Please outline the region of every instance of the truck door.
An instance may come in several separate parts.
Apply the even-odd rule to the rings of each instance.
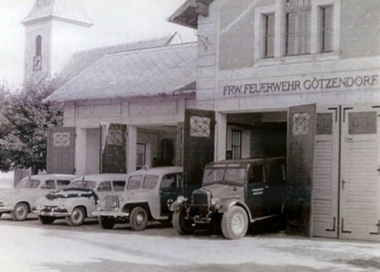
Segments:
[[[312,183],[314,160],[314,150],[316,126],[316,104],[292,107],[289,109],[288,120],[288,141],[287,164],[289,191],[286,207],[287,227],[289,232],[309,236],[311,232],[311,212],[312,190]]]
[[[247,202],[253,218],[261,217],[267,214],[265,203],[265,199],[269,188],[266,182],[265,177],[265,170],[264,165],[251,165],[248,171],[248,177],[246,195]]]
[[[161,215],[169,215],[171,214],[170,207],[173,202],[174,202],[181,193],[181,182],[182,173],[171,173],[173,174],[168,174],[163,177],[161,182],[160,193],[160,195]]]
[[[215,126],[215,112],[213,111],[196,110],[192,109],[186,109],[185,113],[184,134],[184,196],[190,197],[193,190],[201,187],[204,167],[208,162],[212,162],[214,159]]]
[[[126,156],[126,136],[127,126],[123,124],[118,124],[102,123],[101,126],[100,141],[101,145],[100,156],[100,173],[127,173]]]
[[[57,127],[55,128],[51,128],[48,130],[47,151],[47,173],[64,174],[75,174],[75,127]]]

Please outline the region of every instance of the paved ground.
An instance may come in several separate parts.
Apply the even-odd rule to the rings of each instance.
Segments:
[[[67,226],[63,219],[50,226],[42,226],[37,220],[33,219],[23,222],[13,222],[8,215],[4,215],[0,220],[0,272],[55,271],[64,272],[111,271],[168,272],[197,271],[228,272],[226,271],[283,272],[310,271],[315,272],[335,271],[339,272],[362,271],[380,271],[380,243],[343,241],[324,239],[307,239],[279,234],[251,234],[241,240],[233,241],[225,240],[219,236],[211,236],[206,233],[201,233],[194,236],[180,237],[172,228],[165,228],[155,225],[142,232],[133,232],[126,226],[119,226],[114,230],[103,230],[93,221],[88,222],[83,226],[76,228]]]

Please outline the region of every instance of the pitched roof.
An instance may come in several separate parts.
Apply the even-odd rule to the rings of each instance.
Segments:
[[[103,57],[108,53],[113,53],[125,51],[136,50],[157,47],[169,45],[174,38],[179,34],[175,33],[173,34],[158,38],[145,40],[129,43],[125,43],[111,46],[92,49],[83,51],[79,51],[74,54],[60,72],[59,78],[65,82],[67,82],[95,63],[97,61]]]
[[[108,54],[99,60],[93,65],[44,100],[44,102],[54,101],[61,102],[80,100],[101,99],[110,98],[110,99],[134,97],[138,97],[162,95],[172,95],[177,92],[195,89],[197,56],[197,43],[182,44],[166,46],[147,49]]]
[[[21,22],[26,25],[32,22],[49,18],[59,20],[67,21],[89,27],[92,26],[92,22],[90,18],[83,8],[80,0],[36,0],[35,4],[33,8],[26,18]]]

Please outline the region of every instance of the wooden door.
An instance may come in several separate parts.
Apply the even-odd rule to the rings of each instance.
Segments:
[[[380,105],[375,107],[363,106],[343,107],[342,136],[342,161],[340,187],[340,237],[344,239],[354,239],[380,241],[380,151],[380,131]]]
[[[127,173],[126,158],[126,141],[127,125],[122,124],[118,124],[102,123],[101,126],[100,141],[101,145],[100,156],[101,161],[100,164],[100,173]]]
[[[57,127],[55,128],[51,128],[48,130],[47,149],[47,173],[62,174],[75,174],[75,127]]]
[[[313,219],[313,236],[321,237],[338,238],[338,197],[339,175],[339,127],[340,121],[339,106],[333,107],[324,107],[318,107],[315,141],[314,161],[313,184],[313,197],[312,201]]]
[[[214,161],[215,125],[215,112],[202,110],[186,109],[185,113],[184,134],[184,195],[190,196],[193,190],[201,187],[203,171],[206,163]]]
[[[287,179],[289,186],[289,192],[286,207],[286,214],[288,221],[288,232],[309,236],[311,233],[311,212],[312,190],[313,167],[316,121],[316,104],[311,105],[298,106],[289,108],[288,123],[288,134],[287,173],[288,171]]]

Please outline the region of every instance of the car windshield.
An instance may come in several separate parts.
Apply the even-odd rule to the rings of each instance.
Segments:
[[[23,179],[17,184],[16,188],[21,189],[34,189],[38,188],[41,182],[40,180],[32,179]]]
[[[203,185],[210,185],[218,183],[223,184],[238,186],[242,186],[244,185],[245,173],[245,168],[206,168],[204,171],[203,181]]]
[[[96,186],[96,182],[92,181],[84,180],[77,180],[75,181],[74,181],[66,188],[70,189],[68,188],[88,189],[94,190]]]

